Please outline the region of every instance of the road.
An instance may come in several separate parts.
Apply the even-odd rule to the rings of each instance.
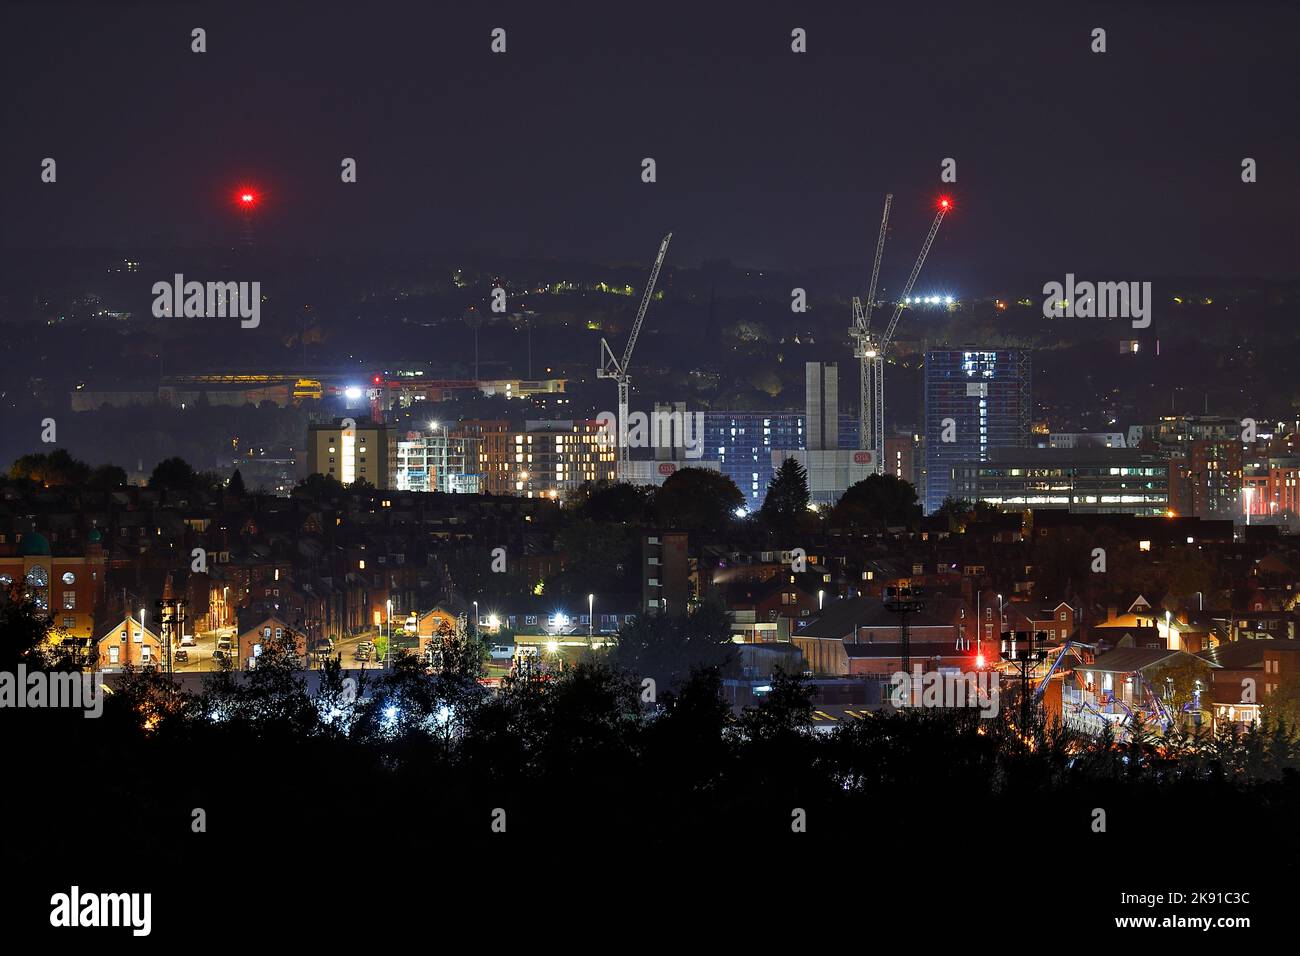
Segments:
[[[196,634],[194,645],[182,648],[186,653],[189,661],[182,663],[173,658],[173,671],[177,673],[204,673],[217,671],[221,669],[213,656],[218,640],[224,638],[230,641],[232,654],[237,653],[235,628],[230,627]],[[343,667],[351,669],[376,669],[382,666],[382,662],[373,656],[369,662],[356,660],[356,647],[363,639],[373,642],[376,635],[372,633],[343,638],[336,641],[334,653],[341,656]],[[319,666],[313,655],[311,665],[313,669]],[[162,662],[165,667],[165,657]]]
[[[175,650],[173,650],[172,670],[177,673],[195,673],[216,671],[221,668],[212,658],[219,637],[230,640],[232,654],[235,650],[236,630],[233,626],[195,635],[195,645],[182,647],[188,657],[188,661],[184,663],[175,660]],[[164,666],[166,662],[165,655],[163,660]]]
[[[237,653],[235,628],[230,627],[197,634],[193,645],[184,647],[189,660],[183,663],[173,659],[173,672],[180,674],[193,674],[214,672],[220,670],[220,665],[212,659],[218,640],[224,638],[230,641],[232,654]],[[384,661],[375,653],[368,662],[356,659],[356,647],[363,641],[374,643],[380,633],[371,632],[337,639],[335,643],[334,654],[339,655],[343,668],[353,670],[378,670],[383,668]],[[487,677],[504,677],[510,672],[510,662],[493,660],[486,663],[485,669]],[[319,665],[317,655],[311,655],[311,669],[317,669]]]

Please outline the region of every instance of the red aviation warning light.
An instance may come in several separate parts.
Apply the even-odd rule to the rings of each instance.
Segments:
[[[253,222],[262,197],[257,189],[247,184],[240,184],[235,189],[231,197],[234,207],[238,210],[240,222],[240,239],[243,246],[250,247],[254,244],[253,235]]]
[[[239,184],[233,192],[233,203],[244,212],[252,211],[259,203],[261,198],[259,191],[255,187],[245,184]]]
[[[947,196],[941,196],[938,200],[937,207],[944,212],[947,212],[951,210],[953,205],[951,198]]]

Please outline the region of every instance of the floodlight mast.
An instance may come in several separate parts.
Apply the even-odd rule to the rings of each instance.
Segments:
[[[620,480],[627,474],[627,426],[630,376],[628,370],[633,351],[637,342],[672,235],[671,231],[663,239],[646,285],[621,361],[615,357],[606,340],[602,336],[600,365],[597,369],[597,378],[614,378],[618,387],[618,419],[617,423],[618,457],[617,467]]]

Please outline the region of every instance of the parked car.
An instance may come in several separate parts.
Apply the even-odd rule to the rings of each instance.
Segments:
[[[183,634],[180,643],[182,647],[192,647],[196,645],[195,635],[191,634]]]
[[[489,655],[492,660],[507,661],[512,659],[515,655],[515,645],[494,644],[489,648]]]
[[[173,656],[174,662],[184,664],[189,662],[188,651],[182,648],[174,651]]]
[[[361,641],[356,647],[354,655],[355,659],[359,661],[368,661],[372,658],[374,651],[374,646],[372,642],[368,641]]]
[[[213,651],[212,660],[219,664],[223,664],[229,660],[230,656],[229,650],[219,648]]]
[[[216,643],[216,649],[220,651],[229,652],[232,650],[232,641],[228,638],[219,638]]]

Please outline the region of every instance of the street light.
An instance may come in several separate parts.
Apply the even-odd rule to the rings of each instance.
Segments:
[[[824,590],[820,589],[818,591],[819,611],[823,610],[824,596]]]
[[[589,593],[588,597],[589,605],[589,616],[588,633],[589,643],[590,645],[593,634],[594,615],[594,593]]]
[[[391,616],[392,606],[392,598],[386,600],[386,627],[387,633],[386,646],[387,666],[391,668],[392,656]]]
[[[474,635],[476,639],[478,637],[479,623],[479,601],[473,601],[474,613]]]
[[[145,608],[141,607],[139,611],[140,616],[141,634],[141,645],[142,649],[141,653],[141,657],[143,660],[143,649],[145,645],[144,635],[145,627],[145,615],[146,613]]]
[[[999,593],[997,594],[998,602],[998,610],[999,614],[998,627],[1000,646],[1003,650],[1008,645],[1004,637],[1006,630],[1003,595]]]

